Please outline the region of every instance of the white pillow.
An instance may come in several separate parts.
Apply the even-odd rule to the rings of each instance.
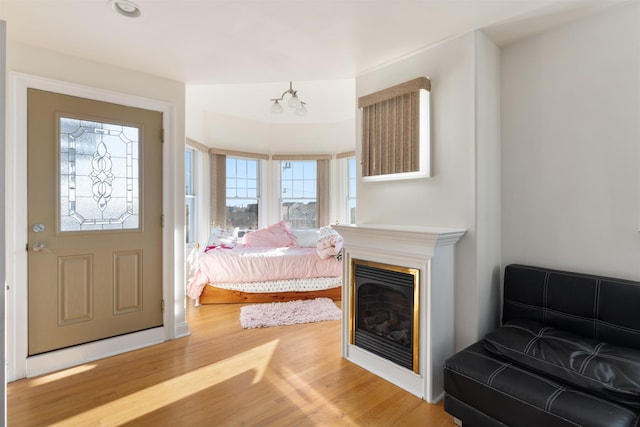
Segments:
[[[296,245],[299,247],[317,247],[317,241],[320,236],[318,229],[303,229],[295,230],[295,229],[291,231],[296,238]]]
[[[238,227],[234,228],[223,229],[218,226],[214,227],[206,245],[204,249],[205,254],[209,250],[214,249],[218,247],[227,248],[234,248],[237,244],[238,236]]]

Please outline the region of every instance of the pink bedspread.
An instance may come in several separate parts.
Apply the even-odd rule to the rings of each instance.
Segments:
[[[232,249],[216,249],[200,256],[197,261],[195,272],[187,287],[187,295],[193,299],[197,299],[207,283],[228,282],[232,283],[265,281],[298,278],[335,277],[342,276],[342,262],[332,257],[323,260],[319,257],[315,248],[293,247],[267,248],[245,247],[237,247]]]

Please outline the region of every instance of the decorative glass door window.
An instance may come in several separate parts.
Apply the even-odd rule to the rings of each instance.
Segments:
[[[100,230],[128,230],[140,228],[139,180],[139,145],[140,129],[136,127],[64,117],[59,117],[59,182],[60,186],[59,205],[59,228],[60,232]]]

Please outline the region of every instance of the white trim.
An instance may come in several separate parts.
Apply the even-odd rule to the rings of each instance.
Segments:
[[[210,204],[206,202],[208,199],[207,195],[210,194],[209,184],[209,180],[204,178],[210,177],[209,164],[209,153],[197,150],[196,175],[194,181],[196,196],[196,205],[197,203],[196,216],[197,227],[196,234],[196,242],[202,242],[201,245],[206,245],[210,232],[209,226],[210,220],[209,210]]]
[[[162,340],[177,338],[190,334],[184,315],[185,294],[183,274],[184,252],[183,235],[179,231],[177,213],[184,202],[178,191],[175,176],[179,161],[184,162],[184,141],[176,141],[176,112],[174,106],[166,102],[84,86],[22,73],[11,72],[8,94],[7,149],[6,174],[13,177],[7,184],[6,240],[7,290],[6,298],[7,320],[7,380],[11,381],[42,373],[36,359],[28,358],[27,267],[27,254],[25,247],[27,240],[27,166],[27,87],[162,112],[165,141],[163,148],[163,211],[165,218],[163,233],[163,297],[165,301],[165,310],[163,318]],[[48,353],[54,360],[57,356],[80,364],[89,356],[93,360],[133,349],[129,336],[90,346],[77,346],[64,350]],[[137,335],[136,348],[160,342],[154,333]],[[49,371],[56,369],[53,365],[49,365]]]
[[[269,219],[269,206],[268,200],[272,200],[270,194],[268,193],[269,189],[269,172],[268,168],[270,161],[263,159],[258,159],[259,175],[259,190],[258,223],[258,227],[261,228],[265,227],[270,224]]]
[[[6,164],[6,65],[6,22],[0,19],[0,99],[4,100],[0,106],[0,164]],[[6,199],[7,174],[0,176],[0,198],[2,207],[0,209],[0,260],[4,261],[6,250],[6,234],[8,230],[6,226],[6,210],[7,208]],[[0,398],[0,424],[7,425],[7,407],[6,370],[2,372],[2,390]],[[1,300],[0,314],[1,324],[3,329],[0,333],[1,339],[4,344],[5,352],[2,359],[4,365],[6,365],[6,291],[4,296]],[[0,264],[0,286],[6,282],[6,264]],[[6,165],[2,171],[6,171]]]
[[[210,218],[210,203],[208,202],[210,197],[210,180],[206,178],[210,176],[210,157],[207,147],[187,137],[185,149],[193,149],[195,156],[195,168],[194,187],[196,202],[196,242],[201,246],[205,245],[211,233]],[[195,244],[186,245],[187,255],[192,250]]]
[[[350,219],[349,192],[350,181],[349,180],[349,159],[355,159],[355,156],[346,156],[337,159],[339,172],[337,179],[338,184],[336,193],[338,198],[337,199],[338,209],[338,219],[340,224],[351,224]]]
[[[164,341],[164,328],[159,327],[90,343],[27,358],[27,369],[28,377],[36,376],[86,363],[106,357],[115,355],[145,347],[151,345],[160,343]]]
[[[267,202],[267,209],[265,209],[267,215],[267,221],[264,226],[276,223],[281,220],[281,204],[282,204],[280,175],[281,161],[277,160],[271,160],[267,162],[268,174],[267,178],[268,180],[266,197],[269,202]]]

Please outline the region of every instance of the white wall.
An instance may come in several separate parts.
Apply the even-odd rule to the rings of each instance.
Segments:
[[[476,196],[477,261],[478,303],[479,310],[477,332],[480,336],[499,325],[501,304],[500,269],[501,254],[500,241],[501,214],[500,209],[500,115],[500,49],[481,33],[477,33],[476,42],[476,131]]]
[[[503,265],[518,262],[640,280],[640,94],[640,3],[636,2],[615,7],[505,48],[502,53],[502,259]]]
[[[440,44],[360,76],[356,79],[356,92],[358,97],[422,76],[430,77],[432,83],[431,108],[432,177],[413,180],[374,182],[357,181],[358,204],[356,221],[360,224],[391,224],[462,228],[468,231],[456,246],[455,289],[455,314],[456,346],[460,348],[476,340],[494,324],[496,318],[497,278],[485,277],[486,271],[491,272],[498,268],[498,254],[499,238],[492,230],[498,229],[499,213],[499,200],[497,186],[499,171],[497,156],[497,90],[498,50],[488,39],[478,32],[469,34]],[[358,114],[356,153],[360,153],[360,114]],[[477,156],[477,144],[489,149],[481,156]],[[489,248],[493,253],[480,256],[479,249]],[[478,205],[487,215],[478,217]],[[481,181],[477,177],[479,171],[486,175]]]
[[[353,150],[355,134],[354,120],[347,120],[335,123],[321,123],[289,124],[269,123],[215,113],[204,112],[204,135],[201,142],[211,147],[242,151],[255,152],[270,154],[330,154]],[[194,111],[195,116],[199,115],[201,111]]]

